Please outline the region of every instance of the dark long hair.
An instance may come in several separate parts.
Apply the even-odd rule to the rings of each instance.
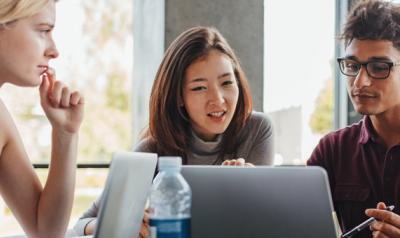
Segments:
[[[148,130],[146,134],[156,145],[158,155],[181,155],[186,163],[186,158],[185,154],[191,135],[191,128],[188,115],[181,103],[183,99],[182,95],[184,78],[186,69],[195,61],[201,57],[205,56],[212,50],[217,50],[226,55],[231,59],[239,90],[239,96],[235,112],[231,122],[226,131],[221,143],[221,149],[219,157],[221,160],[224,155],[234,153],[240,140],[236,137],[244,126],[252,110],[252,101],[249,86],[245,75],[234,52],[225,39],[214,27],[195,27],[187,30],[177,37],[171,44],[166,51],[163,59],[157,73],[151,92],[149,109],[150,113]]]

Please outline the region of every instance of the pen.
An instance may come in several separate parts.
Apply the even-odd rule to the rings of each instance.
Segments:
[[[341,238],[345,238],[350,237],[354,235],[359,232],[365,228],[370,224],[377,220],[373,217],[372,217],[368,219],[352,229],[341,236]],[[393,211],[394,207],[393,205],[389,206],[384,209],[388,211]]]

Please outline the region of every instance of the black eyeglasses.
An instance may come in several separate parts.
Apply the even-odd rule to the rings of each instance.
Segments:
[[[388,61],[371,61],[363,63],[358,62],[354,60],[345,58],[338,58],[337,60],[339,64],[340,70],[344,75],[353,77],[357,76],[362,66],[364,66],[369,76],[374,79],[386,79],[389,75],[392,67],[400,65],[400,62],[396,63]]]

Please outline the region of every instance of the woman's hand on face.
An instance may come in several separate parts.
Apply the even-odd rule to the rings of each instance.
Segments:
[[[83,118],[84,104],[84,97],[77,91],[73,91],[61,82],[55,79],[55,71],[49,67],[46,72],[42,76],[42,82],[39,89],[41,101],[41,105],[53,128],[69,133],[77,133]]]
[[[226,160],[220,165],[227,166],[237,166],[252,167],[256,167],[251,163],[246,163],[244,159],[243,158],[240,158],[231,160]]]

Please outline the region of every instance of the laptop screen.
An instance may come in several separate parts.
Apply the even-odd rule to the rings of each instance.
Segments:
[[[144,209],[156,166],[157,160],[157,154],[133,152],[119,152],[113,154],[111,165],[105,188],[103,192],[102,199],[100,206],[100,212],[94,237],[100,238],[121,237],[138,237],[144,213]]]
[[[184,166],[181,172],[192,188],[192,238],[211,237],[225,237],[236,238],[243,237],[296,238],[300,237],[317,238],[337,238],[333,217],[333,209],[327,176],[325,171],[318,167],[254,167],[256,168],[217,166]]]

